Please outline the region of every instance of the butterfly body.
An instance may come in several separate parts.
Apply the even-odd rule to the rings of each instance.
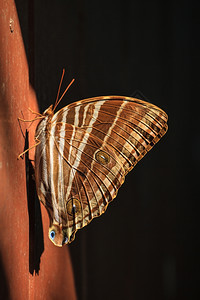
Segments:
[[[43,118],[38,125],[35,136],[36,140],[40,142],[36,148],[35,159],[35,174],[38,197],[45,206],[49,214],[50,222],[49,237],[54,244],[58,246],[69,243],[74,239],[76,231],[85,226],[94,218],[104,213],[110,201],[115,198],[120,187],[124,183],[125,176],[165,133],[167,129],[167,115],[159,108],[149,103],[134,98],[119,96],[103,96],[83,100],[72,103],[55,113],[51,105],[43,114]]]

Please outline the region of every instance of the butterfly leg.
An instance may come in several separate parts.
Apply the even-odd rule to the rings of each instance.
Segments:
[[[37,120],[45,118],[45,116],[41,115],[38,117],[36,117],[30,120],[26,120],[21,118],[18,118],[19,121],[26,122],[33,122]]]
[[[30,108],[27,109],[33,114],[40,116],[41,116],[43,115],[39,113],[34,111]]]
[[[36,138],[36,144],[35,144],[27,149],[19,155],[18,155],[17,159],[19,159],[21,156],[21,159],[23,155],[27,152],[35,147],[36,147],[42,142]]]

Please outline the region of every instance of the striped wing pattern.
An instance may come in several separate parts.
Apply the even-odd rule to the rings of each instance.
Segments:
[[[70,104],[53,115],[48,115],[39,123],[35,136],[42,142],[36,147],[35,163],[36,181],[38,196],[48,210],[50,218],[50,239],[58,246],[72,241],[77,230],[85,226],[95,217],[99,216],[106,210],[108,203],[116,197],[118,190],[124,181],[125,176],[148,151],[154,146],[167,130],[167,116],[165,112],[151,104],[134,98],[117,96],[107,96],[87,99]],[[52,230],[55,234],[51,237]]]

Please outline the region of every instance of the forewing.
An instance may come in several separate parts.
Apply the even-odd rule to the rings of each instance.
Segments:
[[[116,96],[106,96],[87,99],[75,102],[65,107],[55,114],[52,121],[57,122],[62,122],[74,125],[74,126],[83,128],[87,132],[92,134],[102,140],[104,144],[111,146],[116,155],[118,156],[127,174],[136,164],[159,140],[163,136],[167,130],[167,114],[162,110],[156,106],[147,102],[141,100],[128,97]]]

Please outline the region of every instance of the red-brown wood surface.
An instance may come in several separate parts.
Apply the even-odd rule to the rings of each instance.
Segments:
[[[0,239],[0,299],[76,299],[72,268],[68,248],[64,247],[61,249],[54,246],[49,240],[47,234],[49,220],[45,209],[41,206],[42,219],[42,223],[40,217],[40,206],[37,206],[37,201],[34,196],[34,186],[31,175],[31,165],[29,159],[17,160],[18,154],[23,151],[25,144],[25,140],[20,129],[17,117],[22,116],[21,110],[27,120],[33,117],[28,110],[28,106],[37,111],[37,103],[34,91],[29,82],[29,70],[15,4],[13,0],[1,0],[0,3],[0,218],[1,222]],[[34,133],[35,125],[33,124],[29,130],[29,145],[34,144]],[[27,122],[20,125],[24,134],[27,127]],[[30,151],[29,158],[33,159],[34,151]],[[43,229],[39,226],[43,224]]]

